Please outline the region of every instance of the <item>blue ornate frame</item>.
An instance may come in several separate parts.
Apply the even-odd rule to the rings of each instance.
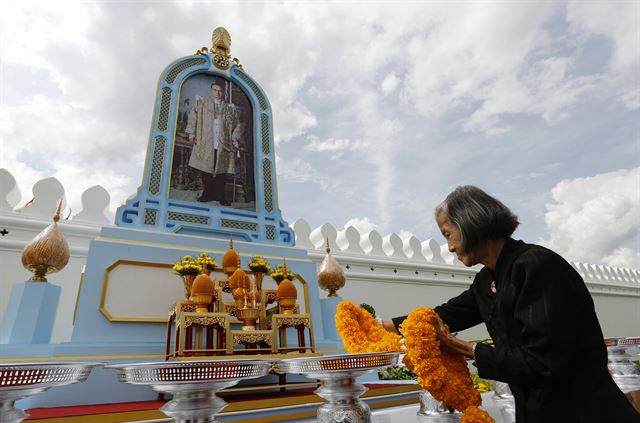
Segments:
[[[278,203],[273,135],[272,112],[268,99],[257,83],[237,64],[233,64],[225,71],[213,65],[211,54],[199,54],[181,58],[170,64],[161,75],[159,80],[142,184],[134,195],[118,208],[116,214],[116,225],[122,227],[133,227],[147,230],[226,238],[232,236],[237,239],[289,246],[294,244],[294,232],[282,218]],[[168,196],[180,91],[183,82],[198,72],[222,77],[233,82],[244,91],[251,103],[253,110],[254,173],[255,179],[256,211],[239,210],[234,208],[172,199]]]

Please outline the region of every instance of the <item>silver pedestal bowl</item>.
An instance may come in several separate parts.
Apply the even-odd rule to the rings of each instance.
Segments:
[[[227,361],[197,361],[142,363],[114,365],[106,367],[117,369],[120,382],[143,385],[150,385],[155,391],[172,394],[173,399],[160,408],[163,413],[172,418],[177,423],[219,423],[215,416],[220,413],[227,403],[215,395],[217,391],[235,385],[241,380],[261,377],[266,375],[270,369],[271,363],[267,361],[257,360],[231,360]]]
[[[43,392],[52,387],[72,384],[86,380],[93,368],[101,363],[58,362],[52,363],[42,362],[44,363],[28,363],[0,364],[0,423],[17,423],[27,418],[28,414],[14,406],[15,401]]]
[[[634,338],[609,338],[604,340],[608,351],[608,366],[612,377],[618,386],[625,394],[640,390],[640,371],[632,360],[638,356],[629,352],[640,347],[640,338],[636,337]]]
[[[317,409],[317,423],[371,423],[371,412],[367,404],[358,398],[368,389],[355,381],[357,377],[378,369],[394,365],[398,362],[399,353],[385,353],[351,354],[322,357],[285,359],[278,362],[278,367],[281,372],[301,374],[314,379],[321,379],[322,385],[314,392],[327,401]]]
[[[420,408],[417,413],[419,422],[430,423],[455,423],[460,421],[461,413],[457,411],[451,412],[449,410],[442,402],[437,400],[426,390],[422,390],[419,395],[420,403]]]

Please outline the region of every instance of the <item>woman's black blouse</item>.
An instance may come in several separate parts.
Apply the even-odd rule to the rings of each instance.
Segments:
[[[446,303],[434,309],[454,333],[484,322],[495,345],[477,344],[475,355],[479,375],[483,378],[507,382],[515,396],[517,423],[575,422],[580,423],[640,423],[640,416],[614,382],[607,369],[607,353],[592,299],[580,275],[562,257],[543,247],[508,238],[497,261],[495,271],[485,267],[476,276],[470,288]],[[491,281],[495,281],[496,294],[490,290]],[[397,327],[405,318],[393,319]]]

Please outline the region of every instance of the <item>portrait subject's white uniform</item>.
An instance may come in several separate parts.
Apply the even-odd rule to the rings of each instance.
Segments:
[[[215,100],[213,96],[199,99],[189,113],[186,133],[195,135],[195,143],[189,161],[189,166],[214,175],[235,173],[235,151],[232,140],[240,140],[244,130],[239,118],[239,110],[233,105],[220,100]],[[214,158],[217,151],[217,163]]]

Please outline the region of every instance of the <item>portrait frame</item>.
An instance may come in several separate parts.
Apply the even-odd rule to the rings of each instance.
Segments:
[[[142,182],[136,193],[117,209],[115,225],[183,234],[227,238],[231,236],[236,239],[291,246],[294,242],[293,231],[283,219],[278,203],[273,135],[272,110],[266,95],[257,82],[236,63],[230,65],[228,69],[221,69],[213,62],[211,52],[181,58],[173,62],[164,70],[159,78]],[[252,165],[255,206],[253,210],[227,205],[176,198],[170,195],[176,145],[176,137],[180,108],[181,91],[188,78],[203,75],[228,81],[246,96],[251,106],[253,161]]]

